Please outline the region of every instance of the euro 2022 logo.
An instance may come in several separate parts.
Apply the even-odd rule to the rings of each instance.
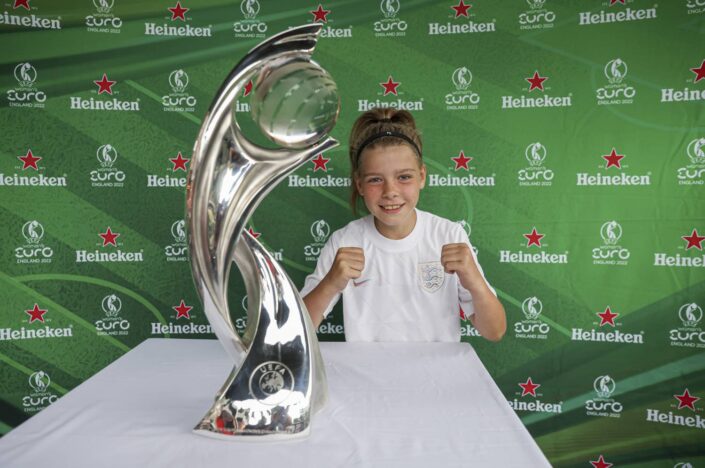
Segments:
[[[526,298],[522,303],[521,308],[526,320],[519,321],[515,323],[515,335],[517,338],[538,339],[546,339],[550,330],[550,326],[539,319],[543,309],[543,305],[540,299],[534,295]]]
[[[122,301],[115,293],[106,295],[102,300],[100,305],[105,316],[95,322],[96,331],[99,336],[125,336],[129,334],[130,322],[119,315],[122,308]]]
[[[24,396],[22,400],[24,411],[29,413],[36,412],[55,402],[58,398],[57,396],[48,391],[51,381],[49,374],[41,370],[33,373],[29,376],[28,382],[32,390],[29,395]]]
[[[240,4],[240,10],[244,19],[233,23],[233,28],[234,36],[238,38],[264,38],[269,26],[264,22],[257,19],[257,16],[260,11],[260,2],[257,0],[243,0]]]
[[[598,105],[625,104],[632,104],[637,90],[624,82],[628,72],[628,67],[625,61],[620,58],[616,58],[607,62],[603,70],[603,72],[607,80],[608,84],[596,90],[596,97]]]
[[[382,0],[380,4],[380,10],[384,19],[373,22],[373,26],[376,37],[398,37],[405,36],[408,25],[407,21],[402,20],[397,17],[401,6],[399,0]]]
[[[23,62],[15,66],[13,73],[16,80],[19,86],[15,88],[8,88],[7,93],[8,103],[9,107],[40,108],[44,108],[47,97],[45,93],[34,86],[37,79],[37,70],[28,62]]]
[[[189,84],[189,75],[182,69],[176,69],[169,74],[168,81],[171,88],[172,92],[167,95],[162,96],[162,104],[164,112],[194,112],[197,102],[197,98],[185,92]]]
[[[623,266],[627,265],[631,254],[629,250],[619,245],[619,241],[623,233],[621,225],[616,220],[611,220],[602,224],[600,231],[600,236],[604,244],[592,249],[593,264],[608,265],[619,265]]]
[[[517,175],[520,186],[551,186],[554,176],[554,172],[550,169],[546,168],[544,164],[548,152],[546,147],[542,143],[537,141],[528,144],[524,152],[524,156],[529,165],[519,170]]]
[[[42,240],[45,234],[44,228],[40,222],[36,220],[31,220],[24,223],[21,229],[21,233],[25,240],[25,244],[20,246],[15,249],[15,255],[18,264],[45,263],[51,263],[53,255],[53,249],[43,244]]]
[[[671,346],[695,348],[705,348],[705,332],[698,326],[703,317],[703,310],[696,302],[691,302],[682,305],[678,311],[678,317],[682,323],[682,327],[671,329],[669,335]]]
[[[526,0],[529,6],[529,10],[523,11],[518,17],[521,30],[546,29],[553,28],[556,17],[555,12],[545,9],[544,6],[547,0]]]
[[[688,145],[686,149],[686,154],[690,164],[677,168],[677,177],[679,185],[705,185],[705,137],[699,137],[692,140]]]
[[[122,19],[114,15],[112,11],[114,4],[114,0],[93,0],[93,3],[96,9],[96,13],[85,17],[85,24],[88,32],[105,33],[120,33],[123,24]]]
[[[446,110],[473,110],[477,109],[480,101],[480,95],[470,89],[473,79],[473,75],[470,69],[465,66],[462,66],[455,69],[451,76],[451,80],[456,90],[446,94],[444,98],[446,107]]]
[[[330,233],[330,226],[325,220],[321,219],[315,221],[311,224],[310,231],[312,237],[314,241],[313,243],[305,245],[304,250],[305,260],[309,262],[317,262],[321,251]]]
[[[174,243],[165,246],[164,251],[167,261],[188,261],[187,254],[188,250],[186,229],[185,224],[185,220],[180,219],[172,223],[170,230]]]
[[[593,388],[597,397],[586,401],[585,406],[587,415],[591,416],[614,417],[620,417],[624,406],[619,402],[611,398],[616,389],[616,382],[610,375],[601,375],[596,378],[593,383]]]
[[[118,153],[115,147],[110,144],[103,144],[96,151],[96,157],[99,164],[99,169],[90,171],[90,179],[93,187],[123,187],[126,176],[125,172],[118,169],[114,166],[118,158]]]

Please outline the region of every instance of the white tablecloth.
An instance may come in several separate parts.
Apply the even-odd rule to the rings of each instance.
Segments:
[[[56,402],[0,439],[0,467],[194,467],[319,468],[346,467],[413,468],[550,466],[495,384],[469,344],[454,343],[321,343],[321,348],[328,376],[330,399],[325,409],[314,416],[310,437],[290,442],[223,441],[193,434],[191,430],[210,407],[214,395],[233,367],[219,343],[211,340],[148,339]]]

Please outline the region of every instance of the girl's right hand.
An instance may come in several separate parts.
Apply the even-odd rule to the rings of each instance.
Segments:
[[[337,252],[332,266],[325,278],[327,282],[339,292],[345,289],[350,279],[356,279],[360,277],[364,268],[365,259],[363,249],[355,247],[341,247]]]

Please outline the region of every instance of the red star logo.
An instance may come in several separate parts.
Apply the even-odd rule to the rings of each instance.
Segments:
[[[255,239],[259,238],[261,235],[261,233],[257,232],[254,231],[252,227],[251,227],[247,230],[251,236]]]
[[[180,19],[185,22],[185,13],[191,9],[187,8],[183,8],[180,3],[180,1],[177,1],[176,5],[177,6],[168,8],[172,15],[171,20]]]
[[[180,151],[178,153],[176,158],[170,158],[169,160],[172,162],[173,166],[172,171],[182,170],[185,172],[187,171],[186,166],[186,165],[189,161],[189,159],[183,157]]]
[[[389,75],[387,82],[380,83],[380,84],[384,89],[385,90],[383,95],[385,96],[390,93],[398,96],[397,87],[402,83],[393,81],[393,79],[391,75]]]
[[[39,321],[43,323],[45,322],[44,315],[47,311],[46,309],[40,309],[35,302],[33,309],[24,311],[30,316],[29,323],[33,323],[35,321]]]
[[[601,327],[604,325],[609,324],[614,327],[615,326],[614,319],[621,314],[612,312],[609,306],[607,306],[604,312],[599,312],[596,314],[600,317],[601,321],[599,326]]]
[[[468,163],[474,158],[470,157],[466,157],[463,150],[461,150],[457,157],[450,157],[455,162],[455,166],[454,170],[458,170],[462,168],[469,171]]]
[[[602,158],[607,161],[606,169],[611,167],[615,167],[621,170],[621,160],[626,156],[617,154],[616,149],[613,147],[611,153],[608,155],[602,155]]]
[[[251,92],[253,88],[253,84],[251,79],[245,86],[243,93],[243,97],[244,97],[248,96]]]
[[[460,0],[458,5],[450,7],[454,10],[455,10],[455,18],[457,18],[461,16],[468,17],[468,12],[467,14],[468,9],[473,5],[469,4],[467,5],[462,1],[464,0]]]
[[[527,240],[527,247],[534,245],[538,247],[541,247],[541,239],[546,235],[542,234],[539,234],[536,229],[537,228],[533,227],[532,232],[527,234],[523,234],[523,235]]]
[[[332,12],[329,10],[324,10],[321,4],[319,4],[317,9],[309,12],[314,15],[314,22],[319,21],[326,23],[328,21],[327,20],[326,16]]]
[[[23,165],[22,170],[25,170],[31,167],[35,170],[38,170],[37,162],[43,158],[41,157],[37,157],[33,155],[31,149],[28,149],[26,156],[18,156],[18,159],[22,161]]]
[[[112,90],[112,86],[116,83],[116,81],[112,81],[108,79],[106,74],[104,72],[102,79],[98,81],[93,82],[99,87],[98,94],[107,93],[111,95],[113,94]]]
[[[105,233],[100,233],[99,235],[103,240],[103,247],[107,246],[107,245],[111,244],[116,247],[117,247],[116,238],[120,236],[121,235],[117,233],[113,233],[110,227],[108,227]]]
[[[624,5],[626,0],[610,0],[610,6],[611,6],[617,3],[620,3]]]
[[[319,170],[319,169],[324,171],[325,173],[328,170],[326,165],[330,160],[330,158],[324,158],[322,154],[320,154],[310,161],[314,164],[314,168],[313,171],[315,172]]]
[[[521,383],[517,384],[522,388],[522,397],[526,395],[531,395],[535,397],[537,396],[536,393],[536,389],[542,385],[538,384],[534,384],[530,376],[525,383]]]
[[[22,7],[29,11],[30,10],[29,1],[31,0],[15,0],[13,5],[13,9],[16,9],[21,6]]]
[[[539,89],[544,92],[543,82],[549,78],[547,77],[541,77],[537,71],[535,71],[532,78],[525,78],[530,84],[529,92],[535,89]]]
[[[703,250],[701,244],[704,239],[705,241],[705,236],[700,236],[695,228],[689,236],[682,236],[680,237],[688,243],[685,249],[687,250],[694,247],[699,250]]]
[[[191,306],[187,306],[184,301],[183,298],[178,306],[173,306],[172,309],[174,309],[177,313],[176,319],[183,317],[187,319],[190,319],[190,314],[189,312],[194,308]]]
[[[600,455],[597,461],[590,461],[594,468],[609,468],[614,465],[605,461],[603,455]],[[617,0],[612,0],[615,1],[619,1]]]
[[[686,388],[682,395],[673,395],[679,402],[678,409],[683,409],[681,408],[687,407],[694,411],[695,411],[694,403],[701,399],[690,394],[688,389]]]
[[[701,80],[705,78],[705,61],[704,59],[702,63],[699,67],[695,68],[691,68],[690,70],[696,74],[696,76],[694,80],[694,84]]]

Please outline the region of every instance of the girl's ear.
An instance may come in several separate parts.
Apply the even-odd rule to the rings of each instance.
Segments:
[[[354,183],[357,190],[358,194],[361,198],[363,198],[362,189],[362,183],[360,179],[355,175],[353,177],[353,183]]]
[[[420,188],[423,189],[425,185],[426,177],[426,165],[424,164],[421,165],[420,171],[421,183]]]

